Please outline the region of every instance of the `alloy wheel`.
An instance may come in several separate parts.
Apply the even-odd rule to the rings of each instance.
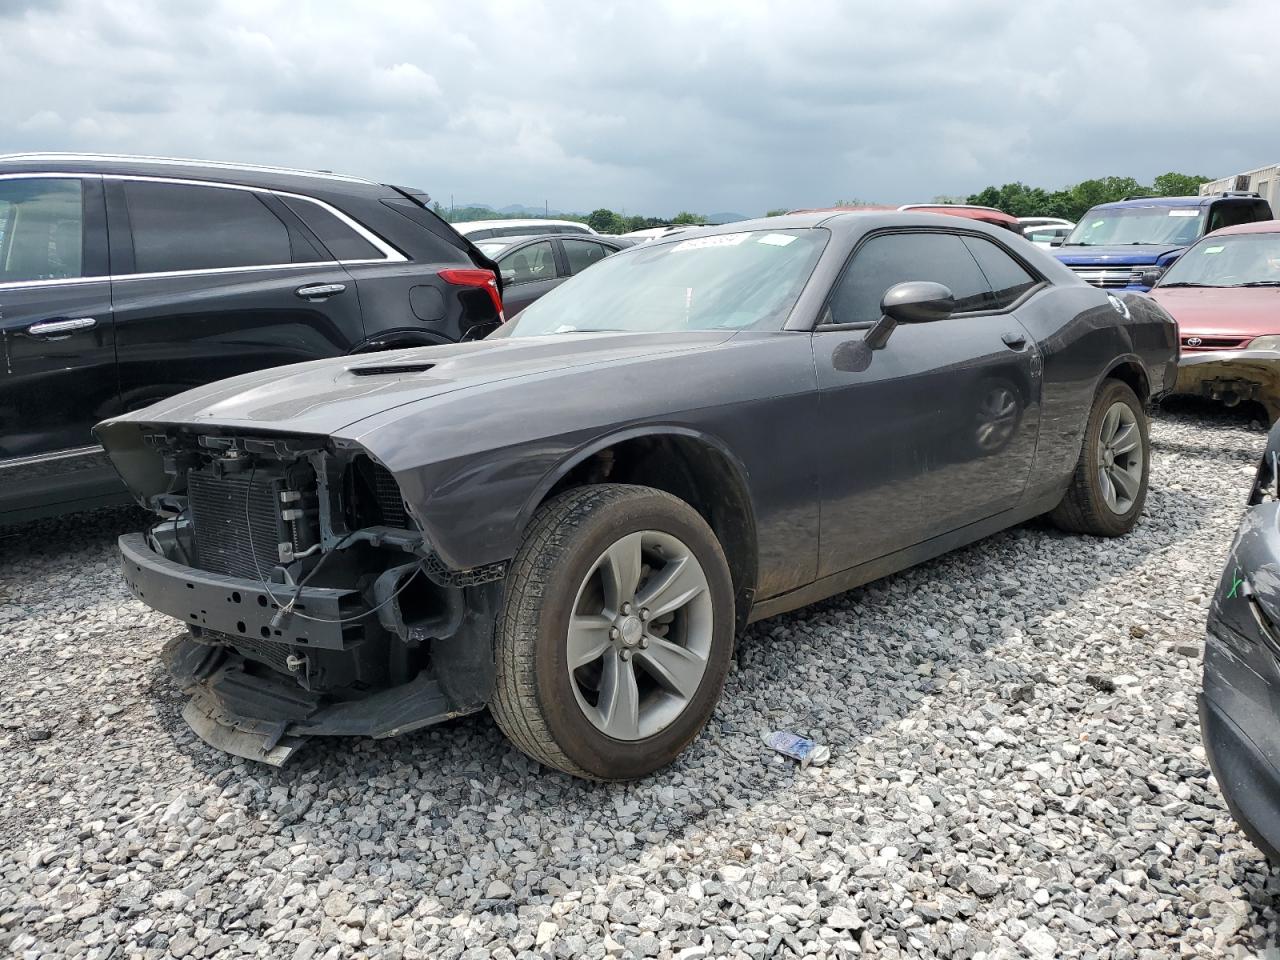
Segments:
[[[658,531],[648,530],[627,534],[608,547],[595,562],[578,590],[567,634],[566,663],[575,697],[586,718],[600,731],[616,740],[635,741],[656,735],[677,719],[695,696],[706,672],[713,639],[713,607],[706,573],[690,549],[677,537]]]
[[[1141,435],[1134,411],[1127,403],[1117,401],[1109,407],[1103,417],[1097,445],[1099,482],[1104,501],[1112,512],[1123,515],[1132,509],[1141,488],[1144,466],[1144,452],[1142,448]]]

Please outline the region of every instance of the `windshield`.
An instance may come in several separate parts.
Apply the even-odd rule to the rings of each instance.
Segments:
[[[1157,207],[1144,206],[1093,211],[1086,215],[1070,234],[1064,245],[1111,245],[1164,244],[1189,245],[1199,237],[1204,219],[1204,209],[1199,207]]]
[[[494,336],[526,337],[562,333],[602,331],[651,332],[721,329],[780,329],[812,271],[830,235],[824,229],[767,230],[715,235],[635,247],[602,261],[548,293],[495,332]]]
[[[1160,282],[1159,287],[1182,286],[1206,286],[1221,287],[1280,284],[1280,232],[1221,236],[1210,236],[1179,258],[1169,269]]]

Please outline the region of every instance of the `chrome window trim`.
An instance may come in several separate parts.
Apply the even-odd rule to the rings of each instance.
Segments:
[[[150,182],[199,186],[277,196],[315,204],[330,213],[382,253],[384,257],[337,260],[326,260],[301,263],[273,264],[125,274],[112,274],[90,277],[0,282],[0,291],[54,285],[143,280],[229,274],[314,267],[350,266],[389,263],[408,263],[409,258],[363,225],[327,202],[302,194],[238,184],[231,184],[184,178],[172,178],[144,175],[59,172],[0,173],[0,180],[17,179],[88,179]]]
[[[105,453],[104,449],[99,443],[87,446],[16,458],[0,459],[0,470],[16,468],[41,463]]]

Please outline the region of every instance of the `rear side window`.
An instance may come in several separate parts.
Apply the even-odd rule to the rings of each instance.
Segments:
[[[516,284],[533,281],[554,279],[557,274],[552,247],[550,241],[541,241],[520,248],[498,261],[501,276],[504,283]]]
[[[1260,220],[1269,219],[1266,215],[1267,210],[1261,202],[1227,202],[1215,204],[1211,211],[1206,232],[1211,232],[1221,228],[1255,222]]]
[[[958,235],[934,233],[903,233],[875,236],[862,245],[838,282],[831,298],[829,323],[876,322],[881,316],[880,303],[886,291],[898,283],[910,281],[931,281],[943,284],[952,290],[958,312],[987,309],[990,298],[990,288],[976,261]]]
[[[322,206],[311,201],[287,197],[280,197],[286,206],[298,216],[317,236],[335,259],[343,261],[356,260],[382,260],[386,257],[372,244],[339,218]]]
[[[587,241],[565,238],[562,242],[568,262],[569,274],[574,276],[594,263],[603,259],[613,251],[598,243]]]
[[[1010,306],[1029,290],[1040,282],[1006,251],[995,243],[978,237],[964,237],[963,241],[977,262],[991,287],[991,298],[987,305],[988,309],[1002,310]]]
[[[136,272],[148,273],[290,264],[293,260],[288,229],[253,192],[205,186],[125,180],[124,187],[132,230]]]
[[[22,282],[78,278],[82,276],[84,238],[82,185],[80,179],[31,179],[0,180],[0,282]]]

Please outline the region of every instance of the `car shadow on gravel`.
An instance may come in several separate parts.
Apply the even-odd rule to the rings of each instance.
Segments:
[[[97,550],[112,543],[121,535],[146,529],[154,522],[154,514],[132,505],[87,511],[11,525],[0,525],[0,577],[4,574],[6,565],[40,557],[66,556],[69,530],[75,530],[74,549],[86,551]]]

